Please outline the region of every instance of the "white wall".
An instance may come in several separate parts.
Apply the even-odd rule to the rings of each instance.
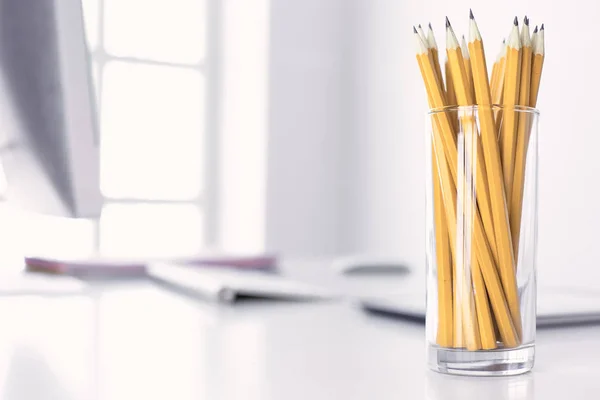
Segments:
[[[348,155],[354,148],[350,135],[346,132],[353,122],[347,113],[352,103],[352,86],[347,83],[353,80],[351,59],[353,25],[347,23],[354,9],[347,5],[358,0],[263,0],[248,2],[240,0],[222,1],[220,12],[222,19],[219,84],[220,92],[218,133],[220,151],[217,204],[218,246],[228,250],[270,250],[289,256],[318,256],[338,254],[342,249],[341,233],[355,224],[347,216],[344,192],[353,185],[345,166]]]
[[[347,138],[345,124],[352,119],[346,113],[348,98],[348,81],[347,55],[351,32],[345,15],[351,11],[346,0],[271,0],[270,16],[269,115],[266,240],[266,247],[293,256],[331,255],[340,251],[340,231],[345,228],[342,219],[346,217],[342,208],[342,189],[347,176],[343,163]]]
[[[218,66],[218,88],[219,94],[218,121],[215,125],[218,132],[218,148],[219,154],[217,199],[211,199],[216,202],[218,232],[217,245],[229,251],[259,251],[265,248],[266,190],[267,162],[269,85],[268,79],[269,65],[269,0],[257,0],[250,2],[243,0],[227,0],[221,2],[219,13],[222,20],[219,36],[221,48]]]
[[[591,1],[551,2],[541,0],[527,1],[508,0],[499,6],[494,3],[457,0],[450,3],[441,0],[425,1],[372,0],[360,2],[361,17],[355,24],[355,36],[363,39],[356,47],[355,62],[356,94],[354,107],[355,149],[363,155],[356,172],[360,179],[351,196],[357,200],[347,216],[355,216],[355,229],[349,230],[343,240],[353,245],[357,250],[402,256],[415,266],[424,266],[424,191],[423,186],[425,94],[413,53],[412,25],[432,21],[440,44],[444,43],[443,26],[444,16],[448,15],[457,32],[466,32],[469,6],[473,9],[487,45],[488,59],[493,58],[498,50],[501,38],[508,33],[513,16],[528,14],[533,24],[544,22],[546,27],[547,56],[538,106],[542,112],[540,141],[539,270],[542,278],[560,278],[567,281],[584,281],[583,276],[600,275],[596,253],[600,236],[600,193],[599,186],[600,159],[597,155],[600,147],[600,113],[593,110],[600,87],[600,75],[594,72],[599,62],[596,49],[600,43],[597,33],[597,22],[600,18],[600,4]]]

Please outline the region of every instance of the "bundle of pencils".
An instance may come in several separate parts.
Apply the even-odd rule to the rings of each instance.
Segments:
[[[426,36],[420,26],[413,29],[416,45],[416,56],[425,86],[432,119],[432,162],[438,309],[437,344],[441,346],[483,350],[517,347],[522,343],[522,324],[516,275],[526,159],[532,119],[520,106],[536,107],[544,56],[544,25],[530,33],[527,16],[520,31],[516,16],[509,36],[503,43],[489,78],[483,41],[475,19],[471,11],[468,44],[463,35],[460,43],[446,17],[446,59],[443,76],[436,42],[431,25]],[[434,111],[448,106],[478,106],[450,111]],[[460,165],[468,165],[468,178]],[[465,247],[466,236],[470,244]]]

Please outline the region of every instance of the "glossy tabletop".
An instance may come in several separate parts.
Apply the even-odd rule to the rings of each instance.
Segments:
[[[20,400],[39,399],[124,399],[242,399],[246,400],[387,399],[597,399],[600,387],[600,326],[538,331],[536,365],[532,373],[510,378],[460,378],[429,372],[425,366],[424,327],[415,323],[393,320],[365,314],[347,298],[321,302],[297,302],[249,301],[231,305],[213,304],[190,298],[146,281],[131,281],[116,283],[96,283],[82,293],[60,296],[0,296],[0,399]],[[331,273],[326,263],[297,263],[286,265],[285,271],[306,281],[319,282],[344,293],[368,293],[410,289],[421,282],[418,274],[408,277],[341,277]]]

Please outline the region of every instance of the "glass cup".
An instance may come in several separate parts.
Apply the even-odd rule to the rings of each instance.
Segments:
[[[427,245],[427,300],[426,325],[428,364],[431,369],[445,373],[465,375],[515,375],[529,371],[533,367],[536,324],[536,290],[538,111],[530,107],[466,106],[431,110],[427,117],[426,233]]]

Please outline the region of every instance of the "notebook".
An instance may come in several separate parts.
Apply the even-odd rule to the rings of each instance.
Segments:
[[[212,268],[195,268],[190,266],[170,263],[151,263],[148,268],[148,276],[159,284],[186,294],[217,302],[231,303],[247,298],[293,300],[317,300],[330,299],[336,297],[333,292],[320,287],[293,280],[279,275],[253,271],[227,270]]]
[[[27,271],[33,271],[78,276],[103,276],[110,277],[145,276],[147,272],[147,266],[148,262],[166,261],[193,266],[207,266],[255,270],[267,270],[271,271],[277,269],[277,256],[267,254],[241,254],[209,252],[195,256],[185,257],[177,257],[168,259],[146,258],[125,258],[101,256],[93,256],[82,258],[67,258],[40,256],[29,256],[24,258]]]

